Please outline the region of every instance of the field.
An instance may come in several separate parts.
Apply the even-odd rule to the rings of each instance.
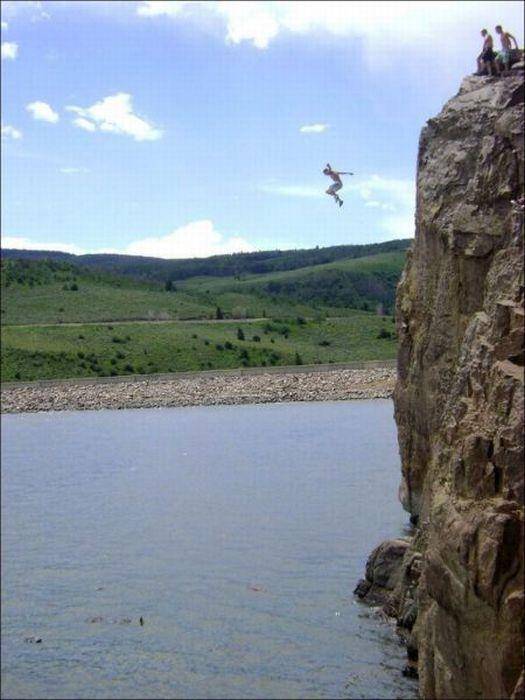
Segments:
[[[374,360],[395,358],[396,348],[391,318],[357,311],[345,318],[321,321],[288,320],[284,321],[265,320],[254,322],[180,322],[101,324],[65,326],[10,326],[2,328],[2,381],[93,376],[103,376],[261,366],[348,362],[355,360]]]
[[[173,283],[169,292],[159,282],[144,282],[124,277],[96,273],[67,264],[55,264],[51,271],[44,262],[33,262],[23,269],[9,261],[12,269],[3,270],[1,317],[3,325],[132,320],[214,319],[217,315],[217,306],[224,316],[229,318],[346,316],[353,309],[376,311],[378,304],[391,313],[396,284],[404,262],[404,253],[394,252],[336,262],[288,271],[238,277],[199,277]]]
[[[2,337],[1,368],[3,381],[151,373],[244,367],[344,362],[395,358],[396,342],[392,313],[395,289],[404,261],[404,251],[395,250],[280,271],[213,276],[211,266],[205,275],[162,282],[147,276],[141,278],[60,260],[8,258],[2,261]],[[302,251],[298,260],[302,261],[308,252]]]

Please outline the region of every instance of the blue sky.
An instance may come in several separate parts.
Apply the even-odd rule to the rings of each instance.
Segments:
[[[323,246],[346,243],[371,243],[413,235],[415,160],[420,129],[458,89],[462,78],[474,69],[480,46],[479,29],[501,23],[523,44],[522,2],[101,2],[19,2],[2,2],[2,245],[83,252],[108,251],[167,257],[184,257],[247,250]],[[324,192],[329,183],[320,171],[326,162],[356,175],[344,179],[343,206],[340,210]]]

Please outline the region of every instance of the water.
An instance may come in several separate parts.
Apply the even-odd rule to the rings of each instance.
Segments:
[[[3,698],[415,698],[416,686],[399,673],[406,657],[389,624],[381,621],[351,594],[371,549],[383,539],[402,533],[406,519],[396,499],[399,466],[391,401],[370,401],[5,415],[2,420],[2,628]],[[42,638],[42,644],[27,644],[24,639],[32,634]]]

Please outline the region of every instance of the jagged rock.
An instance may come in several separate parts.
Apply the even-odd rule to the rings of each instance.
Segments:
[[[374,549],[369,558],[366,565],[366,578],[370,583],[390,590],[394,589],[401,574],[401,566],[403,557],[409,546],[409,542],[401,539],[387,540]]]
[[[356,595],[360,598],[364,598],[370,589],[372,584],[365,579],[360,579],[353,592]]]
[[[369,556],[366,566],[366,578],[360,580],[354,590],[354,594],[368,603],[374,605],[381,605],[387,615],[394,615],[391,603],[391,594],[400,583],[403,573],[403,558],[409,547],[409,541],[404,539],[386,540],[377,546]]]
[[[396,313],[400,343],[394,402],[402,464],[401,502],[419,524],[411,549],[418,555],[414,575],[407,570],[410,552],[405,555],[403,576],[391,599],[396,604],[399,624],[412,625],[417,646],[421,697],[443,698],[507,698],[517,691],[523,660],[523,355],[523,209],[512,205],[523,195],[523,75],[513,75],[499,79],[467,77],[458,93],[422,131],[418,154],[416,240],[399,284]]]
[[[421,698],[518,698],[524,695],[523,661],[524,583],[523,540],[524,455],[523,434],[524,402],[524,290],[523,271],[524,209],[523,74],[515,70],[505,77],[491,78],[468,76],[459,91],[421,131],[418,156],[416,216],[416,236],[397,290],[396,320],[399,339],[398,376],[394,398],[402,471],[399,499],[416,527],[414,539],[403,555],[394,590],[389,590],[386,603],[398,618],[398,630],[406,642],[409,662],[405,673],[411,673],[417,663]],[[366,601],[376,588],[369,576],[370,560]]]

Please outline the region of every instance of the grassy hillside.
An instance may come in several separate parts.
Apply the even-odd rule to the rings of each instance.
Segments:
[[[254,317],[339,316],[346,315],[350,309],[375,310],[380,303],[387,314],[392,312],[396,284],[404,263],[404,253],[396,252],[323,264],[291,271],[232,277],[197,277],[186,281],[166,284],[97,272],[71,263],[40,260],[3,260],[1,276],[2,292],[1,316],[3,325],[131,320],[160,320],[211,319],[221,314],[230,318]]]
[[[70,326],[10,326],[3,329],[1,355],[2,377],[4,381],[152,373],[209,369],[339,362],[359,360],[388,359],[395,357],[396,347],[391,319],[362,312],[355,312],[346,319],[306,322],[302,320],[212,323],[206,322],[147,324],[132,323],[115,325],[105,324]]]
[[[208,258],[167,260],[163,259],[125,255],[105,254],[77,256],[61,252],[41,251],[2,250],[2,259],[47,260],[72,263],[94,270],[108,272],[112,274],[132,276],[138,279],[154,280],[163,283],[168,280],[176,281],[198,276],[226,277],[247,274],[259,274],[303,268],[335,261],[369,256],[385,252],[404,252],[411,243],[410,239],[394,240],[376,244],[331,246],[331,247],[282,251],[278,250],[213,256]]]
[[[3,381],[163,372],[206,369],[336,362],[394,358],[397,347],[391,316],[396,285],[404,263],[404,251],[395,250],[372,255],[334,260],[321,264],[256,274],[204,275],[174,282],[117,275],[67,260],[4,258],[1,265],[2,375]],[[376,314],[377,308],[384,310],[384,316]]]
[[[344,260],[291,271],[245,276],[236,279],[228,278],[195,278],[179,284],[179,288],[204,302],[207,294],[212,296],[220,307],[228,308],[233,304],[251,306],[260,313],[269,303],[283,299],[308,305],[319,310],[328,308],[339,315],[349,308],[367,310],[374,310],[381,303],[386,313],[391,313],[394,305],[396,285],[404,265],[404,252],[392,252],[354,259]]]

